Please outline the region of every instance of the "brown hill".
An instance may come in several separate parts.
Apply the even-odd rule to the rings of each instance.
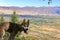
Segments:
[[[16,10],[17,14],[24,15],[54,15],[52,16],[60,15],[60,7],[4,7],[0,6],[0,13],[11,14],[12,14],[14,10],[15,12]]]

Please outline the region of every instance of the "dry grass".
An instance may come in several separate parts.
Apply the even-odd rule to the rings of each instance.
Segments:
[[[34,25],[30,25],[30,27],[29,34],[25,37],[29,36],[27,37],[30,38],[32,40],[33,40],[32,37],[35,40],[35,38],[36,36],[36,40],[37,39],[40,40],[60,40],[60,30],[53,27],[54,26],[44,25],[39,27],[39,26]]]

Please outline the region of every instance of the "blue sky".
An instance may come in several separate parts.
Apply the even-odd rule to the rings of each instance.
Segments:
[[[60,6],[60,0],[52,0],[52,3],[49,5],[48,4],[48,2],[47,4],[48,0],[44,1],[40,0],[0,0],[0,6],[16,6],[21,7],[30,6],[41,7],[39,6]]]

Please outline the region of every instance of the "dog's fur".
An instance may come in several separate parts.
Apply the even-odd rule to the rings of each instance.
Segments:
[[[9,32],[10,34],[9,40],[14,40],[17,33],[20,32],[24,31],[24,33],[28,33],[27,32],[29,25],[29,19],[26,23],[25,18],[21,24],[11,23],[13,22],[8,22],[0,23],[0,31],[3,31],[1,32],[0,32],[0,36],[1,40],[2,40],[3,36],[4,36],[5,32]]]

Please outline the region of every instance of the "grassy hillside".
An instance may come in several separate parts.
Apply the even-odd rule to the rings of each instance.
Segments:
[[[60,40],[60,17],[55,17],[47,16],[43,16],[45,17],[35,18],[30,18],[30,27],[28,32],[30,33],[26,36],[25,35],[26,39],[27,40]],[[27,37],[28,37],[28,38],[27,39]]]
[[[24,34],[23,31],[21,35],[20,33],[18,34],[20,36],[16,37],[16,40],[60,40],[60,17],[57,17],[57,16],[41,16],[41,17],[30,18],[30,17],[25,19],[30,19],[30,27],[29,27],[28,34],[26,35],[26,34]],[[24,18],[20,18],[19,20],[20,20],[20,24]],[[8,21],[9,21],[9,18]],[[20,35],[19,34],[20,34]]]

